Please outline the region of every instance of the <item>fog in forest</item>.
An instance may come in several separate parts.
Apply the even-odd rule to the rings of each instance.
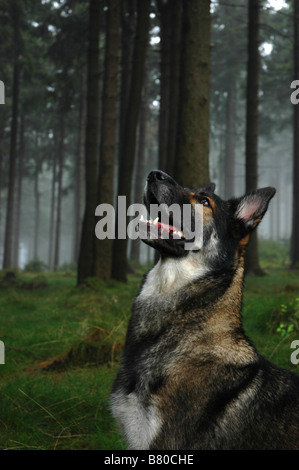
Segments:
[[[13,73],[14,50],[9,46],[15,43],[18,33],[20,42],[21,74],[19,80],[19,106],[14,208],[13,250],[17,251],[16,263],[23,269],[31,260],[40,260],[47,266],[54,265],[55,244],[59,244],[58,264],[60,268],[70,269],[76,267],[78,252],[78,225],[81,229],[84,210],[84,168],[78,173],[80,155],[80,126],[85,129],[86,122],[80,115],[86,94],[87,39],[88,21],[88,2],[43,0],[39,2],[19,2],[19,17],[17,26],[11,21],[14,17],[7,0],[1,13],[2,35],[7,35],[7,43],[0,42],[2,78],[5,85],[5,105],[0,106],[1,150],[0,208],[0,263],[3,264],[9,176],[10,142],[12,119]],[[259,238],[289,242],[292,230],[293,120],[294,105],[290,101],[293,73],[293,14],[291,2],[263,1],[261,7],[259,49],[260,55],[258,147],[258,187],[275,186],[277,192],[259,229]],[[235,0],[227,3],[215,1],[211,4],[210,110],[209,163],[210,180],[216,183],[216,193],[225,199],[245,193],[246,84],[247,44],[247,2]],[[143,186],[149,170],[159,168],[159,141],[161,82],[161,63],[166,60],[161,54],[161,11],[155,2],[151,2],[149,36],[145,71],[146,89],[144,108],[146,112],[144,135],[141,135],[141,112],[137,134],[136,156],[140,139],[144,138],[144,157],[141,180]],[[100,43],[100,97],[103,88],[105,33],[107,2],[102,1]],[[119,137],[117,135],[114,168],[114,200],[117,195],[117,182]],[[142,243],[139,258],[142,264],[153,259],[153,253]],[[135,187],[137,167],[136,158],[131,187],[131,202],[141,202],[142,194],[136,199]],[[59,164],[59,145],[63,146],[63,156]],[[60,135],[62,116],[64,129],[61,144]],[[59,216],[61,221],[59,234],[56,229]],[[61,215],[57,213],[59,197],[61,205]],[[82,186],[78,202],[78,184]],[[15,227],[19,218],[19,235]],[[130,257],[131,242],[126,249]],[[59,176],[62,184],[59,190]]]

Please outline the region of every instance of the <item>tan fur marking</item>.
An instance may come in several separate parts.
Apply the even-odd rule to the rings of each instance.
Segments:
[[[245,247],[247,244],[249,240],[250,236],[248,233],[247,235],[240,240],[239,245],[241,247]]]

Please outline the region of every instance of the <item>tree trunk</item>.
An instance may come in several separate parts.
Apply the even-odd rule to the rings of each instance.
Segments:
[[[137,10],[138,16],[137,20],[136,35],[134,47],[132,75],[129,98],[129,108],[125,125],[124,140],[120,144],[123,148],[121,159],[119,163],[118,195],[126,196],[127,203],[130,199],[131,187],[136,141],[136,134],[141,98],[145,59],[149,33],[149,18],[150,0],[144,0],[141,2],[137,2]],[[127,267],[127,238],[122,238],[114,240],[113,249],[113,254],[112,277],[125,283],[127,279],[126,273]],[[118,216],[118,207],[117,209],[117,218]]]
[[[12,119],[10,141],[9,170],[8,192],[6,212],[5,238],[4,245],[4,250],[3,269],[10,268],[12,265],[13,230],[14,202],[15,182],[17,147],[18,121],[19,107],[19,82],[20,70],[19,53],[20,35],[19,28],[20,12],[16,2],[13,2],[12,9],[14,36],[14,58],[13,75],[12,98]]]
[[[168,143],[170,116],[170,105],[171,101],[170,88],[170,84],[172,83],[171,70],[171,39],[172,23],[171,12],[172,14],[171,5],[171,0],[157,0],[160,17],[160,35],[161,39],[160,44],[161,44],[160,59],[160,99],[159,122],[159,153],[158,155],[159,169],[163,171],[167,171]]]
[[[299,236],[299,105],[294,105],[293,130],[293,195],[292,218],[291,248],[291,268],[299,270],[299,242],[298,244]],[[298,1],[294,0],[294,73],[294,78],[299,79],[299,5]]]
[[[236,118],[236,81],[234,76],[230,77],[227,99],[226,122],[226,136],[225,159],[225,198],[228,199],[235,196],[235,142],[236,124],[235,126]]]
[[[76,159],[76,164],[75,177],[76,185],[74,201],[75,206],[74,229],[74,236],[73,259],[76,264],[78,261],[79,251],[84,205],[84,159],[85,137],[86,115],[86,71],[84,66],[81,72],[80,100],[79,109],[79,128],[78,143]]]
[[[135,11],[136,7],[134,0],[122,0],[121,5],[121,27],[121,76],[120,91],[119,122],[119,143],[124,142],[125,130],[126,122],[128,114],[132,72],[132,68],[134,44],[134,34],[136,27]],[[119,144],[118,161],[121,162],[123,150],[123,145]]]
[[[248,27],[248,51],[247,74],[247,93],[246,97],[247,101],[246,108],[246,193],[257,189],[258,175],[257,164],[258,166],[258,101],[259,79],[259,14],[260,0],[249,0],[248,9],[249,18]],[[252,235],[246,251],[245,262],[246,274],[263,275],[264,273],[259,264],[257,231],[253,231]]]
[[[114,161],[116,145],[117,109],[118,87],[119,57],[120,31],[120,0],[110,0],[108,8],[108,14],[106,32],[105,65],[102,105],[102,116],[101,133],[100,158],[98,184],[98,204],[107,203],[113,205],[114,187]],[[97,239],[95,243],[95,258],[94,275],[103,279],[110,279],[111,275],[113,239],[107,238],[103,240]]]
[[[143,191],[145,182],[144,179],[145,157],[146,139],[147,110],[148,104],[148,72],[149,74],[147,63],[145,69],[144,84],[143,88],[142,99],[139,118],[139,131],[137,149],[135,156],[134,171],[134,190],[133,203],[143,203]],[[131,248],[130,259],[138,263],[139,263],[140,251],[140,239],[131,241]]]
[[[97,197],[98,138],[99,130],[99,51],[100,19],[101,5],[100,0],[90,0],[89,15],[89,36],[87,76],[87,117],[86,128],[85,151],[85,192],[86,196],[84,217],[83,221],[78,264],[78,273],[77,280],[78,284],[82,283],[86,278],[93,275],[94,250],[95,234],[95,212]]]
[[[182,14],[183,2],[180,0],[170,0],[171,12],[171,36],[170,40],[171,44],[170,57],[170,75],[169,92],[170,94],[169,109],[168,138],[166,172],[172,176],[174,175],[176,150],[178,142],[178,123],[179,113],[180,91],[181,56],[181,44],[182,22]]]
[[[15,216],[14,239],[14,246],[13,255],[14,253],[13,265],[18,268],[19,262],[19,253],[20,231],[20,217],[21,213],[22,193],[23,169],[24,165],[25,143],[25,120],[24,113],[22,113],[20,125],[20,133],[19,150],[18,161],[17,182],[17,186],[15,206]]]
[[[2,198],[3,178],[3,151],[1,145],[0,147],[0,226],[2,226],[2,220],[3,216],[2,211]],[[1,125],[0,130],[0,135],[1,143],[3,140],[4,129]],[[1,254],[2,240],[0,237],[0,262],[1,260]],[[1,233],[0,235],[1,237]]]
[[[39,237],[40,215],[40,203],[39,180],[40,164],[37,160],[35,164],[34,185],[34,190],[35,210],[34,233],[33,244],[34,242],[33,249],[33,259],[38,261],[39,257]]]
[[[55,208],[56,178],[56,174],[57,170],[56,167],[57,163],[56,150],[56,143],[55,143],[53,159],[52,175],[51,194],[51,201],[50,216],[49,239],[49,244],[48,263],[50,270],[53,270],[54,262],[53,256],[53,252],[55,228]]]
[[[61,225],[61,218],[62,196],[63,175],[64,153],[64,145],[65,123],[65,116],[62,110],[61,114],[60,129],[59,143],[58,156],[58,180],[57,201],[56,224],[55,242],[54,257],[54,271],[56,271],[59,265],[60,249]]]
[[[210,32],[211,28],[210,13],[210,0],[184,0],[183,7],[182,46],[180,103],[178,135],[178,142],[176,160],[176,178],[181,185],[192,188],[196,188],[209,182],[209,105],[210,83]]]

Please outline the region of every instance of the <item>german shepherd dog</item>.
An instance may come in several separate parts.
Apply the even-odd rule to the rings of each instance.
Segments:
[[[149,237],[144,241],[160,252],[160,259],[145,277],[138,296],[134,302],[119,372],[111,394],[112,412],[124,434],[130,449],[172,450],[223,449],[299,449],[299,378],[296,374],[273,365],[260,355],[243,331],[241,317],[245,249],[250,235],[264,215],[276,189],[270,187],[259,189],[242,197],[225,201],[214,194],[215,185],[211,183],[196,190],[184,189],[166,173],[156,170],[149,174],[144,192],[144,202],[149,212],[151,204],[190,204],[194,215],[196,204],[202,204],[203,224],[203,243],[200,249],[186,250],[184,243],[185,231],[175,230],[181,236],[164,239],[161,235],[156,238]],[[154,222],[143,220],[140,224],[149,228]],[[164,225],[163,230],[174,231],[173,225]]]

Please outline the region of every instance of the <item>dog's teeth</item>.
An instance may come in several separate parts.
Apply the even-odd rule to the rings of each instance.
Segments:
[[[158,224],[159,218],[158,216],[157,218],[153,220],[153,224],[156,225]]]

